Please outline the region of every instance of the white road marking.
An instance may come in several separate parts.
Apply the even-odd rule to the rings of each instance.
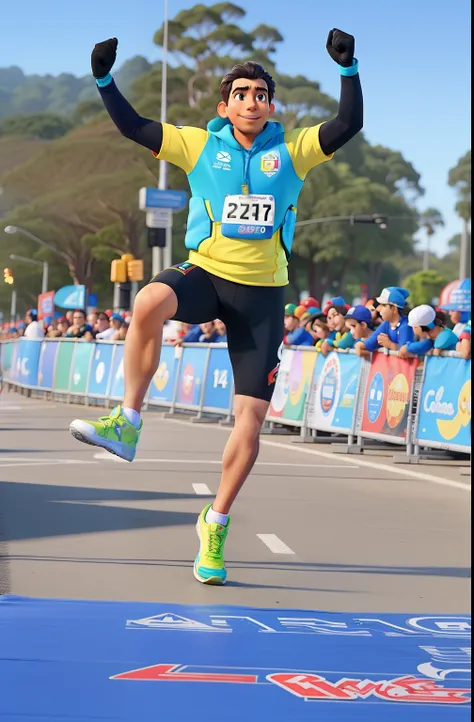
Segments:
[[[30,459],[26,460],[23,458],[14,459],[0,458],[0,468],[15,467],[27,467],[50,466],[68,465],[91,464],[96,464],[96,461],[84,460],[77,460],[67,459],[63,460],[59,459]]]
[[[350,457],[345,459],[345,463],[355,466],[370,468],[390,473],[398,474],[413,479],[419,479],[425,481],[429,481],[436,484],[464,490],[465,491],[471,492],[471,486],[463,483],[448,479],[443,479],[437,476],[423,472],[411,471],[394,466],[384,464],[360,459],[354,460]],[[291,446],[283,443],[263,440],[259,443],[269,446],[315,455],[329,459],[334,458],[333,454],[313,449],[303,448],[300,446]],[[364,479],[357,479],[358,483]]]
[[[200,464],[221,465],[223,461],[219,460],[197,459],[160,458],[139,458],[134,459],[134,463],[163,463],[186,464]],[[256,462],[255,466],[278,466],[296,468],[294,467],[311,468],[315,468],[315,464],[305,464],[286,462]],[[104,451],[95,453],[93,459],[128,463],[118,457]],[[322,465],[318,464],[317,468],[343,469],[348,467],[345,465]]]
[[[203,483],[193,483],[192,485],[194,490],[197,495],[210,496],[213,494],[207,485]]]
[[[460,489],[464,491],[471,492],[471,486],[457,481],[447,479],[443,479],[437,476],[429,474],[423,472],[411,471],[394,466],[363,460],[359,458],[354,459],[349,456],[343,461],[355,468],[360,467],[372,468],[388,473],[392,473],[407,477],[411,479],[419,479],[423,481],[428,481],[443,486]],[[260,437],[260,444],[302,453],[310,454],[324,458],[330,459],[334,459],[334,454],[313,449],[306,448],[301,444],[287,444],[267,440]],[[170,419],[171,423],[189,426],[190,425],[188,421]],[[230,433],[229,429],[215,424],[211,428]],[[363,482],[364,478],[358,478],[356,482]],[[332,469],[337,467],[330,465]],[[373,481],[368,478],[367,481]]]
[[[4,405],[0,404],[0,412],[7,411],[20,411],[24,408],[23,407],[15,405]]]
[[[294,554],[294,552],[282,541],[276,535],[272,534],[257,534],[257,536],[273,553],[278,554]]]

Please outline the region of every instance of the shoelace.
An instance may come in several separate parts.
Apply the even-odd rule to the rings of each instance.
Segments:
[[[223,538],[216,532],[210,532],[208,538],[208,553],[210,556],[219,557],[221,548],[223,543]]]

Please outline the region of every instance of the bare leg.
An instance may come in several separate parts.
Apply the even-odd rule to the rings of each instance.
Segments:
[[[163,326],[165,321],[171,318],[176,314],[178,303],[175,292],[167,285],[160,283],[153,283],[144,287],[136,297],[132,319],[125,343],[124,358],[125,393],[123,406],[140,412],[149,385],[159,363],[162,341]]]
[[[232,504],[248,476],[258,456],[259,448],[259,434],[265,418],[269,403],[263,400],[247,396],[237,395],[235,399],[235,424],[224,451],[223,460],[222,476],[216,498],[212,506],[215,511],[224,514],[228,514]]]

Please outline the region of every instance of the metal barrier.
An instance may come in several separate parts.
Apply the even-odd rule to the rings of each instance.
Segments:
[[[353,351],[332,353],[325,357],[310,348],[288,347],[284,349],[267,420],[272,427],[278,425],[300,428],[301,441],[314,441],[318,432],[348,437],[348,451],[362,450],[365,438],[406,447],[408,457],[419,457],[421,448],[471,452],[471,362],[463,360],[457,352],[443,352],[441,357],[403,360],[395,352],[379,351],[373,354],[370,361],[358,357]],[[108,403],[122,400],[124,392],[123,342],[91,342],[49,339],[39,340],[19,339],[0,343],[0,366],[3,370],[4,384],[69,402]],[[170,415],[184,411],[194,415],[194,421],[221,418],[228,424],[233,418],[234,389],[231,365],[226,344],[187,344],[177,347],[164,343],[160,362],[146,395],[145,406],[167,408]]]

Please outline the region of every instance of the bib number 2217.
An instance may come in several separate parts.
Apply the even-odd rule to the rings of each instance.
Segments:
[[[222,219],[222,232],[224,236],[232,238],[251,239],[267,239],[272,237],[274,225],[275,205],[274,197],[270,195],[228,195],[225,200]]]

